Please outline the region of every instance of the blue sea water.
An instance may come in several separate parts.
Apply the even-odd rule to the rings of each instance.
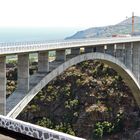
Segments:
[[[3,27],[5,28],[0,27],[0,42],[16,42],[33,41],[40,41],[44,40],[48,41],[53,40],[62,40],[69,36],[73,35],[75,33],[80,29],[78,28],[73,28],[59,27],[61,28],[56,27],[52,28],[54,27],[42,27],[38,28],[40,27],[35,28],[31,27],[25,28],[26,27],[22,28],[17,27],[12,28],[8,27],[9,28]]]

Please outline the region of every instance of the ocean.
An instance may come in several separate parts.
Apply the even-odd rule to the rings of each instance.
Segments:
[[[74,27],[76,28],[68,27],[70,28],[63,27],[57,28],[59,27],[39,27],[41,28],[37,27],[38,28],[32,27],[28,27],[28,28],[26,27],[22,28],[16,27],[12,28],[8,27],[9,28],[3,27],[5,28],[0,27],[0,42],[16,42],[33,41],[42,41],[46,40],[47,41],[60,40],[64,40],[65,38],[74,34],[79,30],[82,28],[78,28]]]

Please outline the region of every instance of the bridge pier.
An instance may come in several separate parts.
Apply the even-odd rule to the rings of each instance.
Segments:
[[[138,81],[139,83],[140,79],[140,63],[139,65],[140,61],[140,55],[139,57],[140,51],[140,43],[133,43],[133,65],[132,70]]]
[[[104,46],[97,46],[96,48],[96,52],[99,52],[104,53]]]
[[[125,63],[127,64],[125,64],[132,72],[132,65],[133,61],[132,63],[133,59],[133,43],[126,43],[125,46],[125,54],[126,58]]]
[[[118,58],[121,62],[125,63],[125,54],[124,56],[125,50],[125,44],[117,44],[116,51],[116,58]]]
[[[104,45],[104,53],[107,53],[107,45]]]
[[[80,48],[71,48],[71,54],[74,55],[79,55],[80,53]]]
[[[68,56],[67,54],[66,60],[68,60],[80,54],[80,48],[71,48],[71,52]]]
[[[45,72],[49,72],[49,56],[48,51],[43,51],[45,52],[39,52],[38,55],[38,72],[42,72],[40,73]]]
[[[106,45],[104,46],[105,52],[106,54],[110,54],[110,55],[114,56],[114,45],[110,44],[112,45]]]
[[[84,50],[85,53],[89,53],[93,52],[94,47],[85,47]]]
[[[51,62],[49,66],[50,66],[50,71],[51,71],[56,68],[61,64],[66,61],[66,53],[65,49],[61,49],[63,50],[56,50],[56,54],[55,61]]]
[[[62,62],[66,61],[66,54],[65,49],[61,50],[56,50],[56,59],[54,60],[59,61],[64,61]]]
[[[21,91],[25,93],[29,90],[29,54],[19,54],[18,57],[18,75],[17,90],[20,91]]]
[[[2,115],[6,115],[6,56],[0,56],[0,114]]]

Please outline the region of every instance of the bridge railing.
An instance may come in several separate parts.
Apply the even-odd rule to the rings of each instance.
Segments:
[[[5,116],[0,115],[0,127],[16,132],[32,137],[39,139],[47,140],[48,139],[54,139],[63,140],[61,139],[68,140],[86,140],[84,139],[70,135],[60,132],[46,128],[36,125],[22,121],[15,119],[10,118]]]
[[[52,41],[34,41],[24,42],[6,43],[0,43],[0,54],[11,54],[25,52],[31,52],[47,50],[65,49],[67,48],[80,47],[99,45],[113,44],[118,43],[133,42],[140,41],[140,36],[136,37],[132,37],[118,38],[107,38],[89,39],[82,39],[70,40]]]

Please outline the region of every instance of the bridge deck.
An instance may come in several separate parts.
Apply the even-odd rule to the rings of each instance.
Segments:
[[[0,55],[5,54],[5,55],[10,54],[16,54],[24,52],[35,52],[47,50],[52,50],[63,49],[79,47],[90,46],[104,45],[108,44],[132,42],[136,42],[140,40],[140,36],[136,36],[138,37],[126,37],[112,38],[114,37],[108,38],[110,37],[106,38],[86,39],[82,39],[72,40],[67,40],[52,42],[45,41],[35,42],[24,42],[6,43],[0,43]]]

